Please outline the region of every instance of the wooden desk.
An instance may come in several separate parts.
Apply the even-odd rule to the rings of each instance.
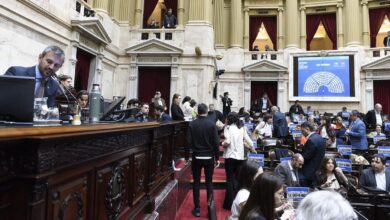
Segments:
[[[165,124],[149,123],[126,123],[71,126],[37,127],[12,127],[0,128],[0,219],[15,220],[29,219],[33,220],[68,219],[123,219],[132,218],[141,219],[146,213],[154,211],[154,198],[165,184],[173,178],[173,172],[170,166],[173,155],[176,149],[182,146],[188,124],[184,122],[174,122]]]

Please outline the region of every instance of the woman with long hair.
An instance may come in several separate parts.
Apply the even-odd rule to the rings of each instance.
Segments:
[[[323,189],[333,189],[339,191],[343,186],[346,190],[347,189],[349,185],[347,177],[344,174],[342,170],[338,167],[336,162],[334,158],[323,157],[325,158],[322,161],[319,169],[316,173],[316,181],[315,185],[320,188]]]
[[[171,112],[172,120],[184,120],[184,115],[181,108],[180,107],[181,95],[176,93],[173,95],[171,107]]]
[[[239,220],[275,220],[275,208],[282,205],[282,201],[284,197],[283,184],[282,180],[278,177],[270,173],[263,173],[256,178],[251,188],[250,194],[248,199],[245,205],[242,210]]]
[[[332,124],[330,118],[326,116],[322,116],[320,121],[321,123],[317,131],[317,133],[323,137],[325,140],[326,138],[326,147],[335,148],[336,146],[336,138],[335,125]]]
[[[251,188],[255,178],[263,172],[262,168],[258,166],[259,165],[255,162],[250,160],[246,160],[242,165],[240,170],[238,174],[238,190],[239,190],[233,202],[231,209],[232,214],[229,218],[229,220],[238,220],[239,217],[243,206],[244,206],[249,196]]]
[[[230,112],[227,117],[226,122],[227,122],[224,131],[225,140],[222,144],[224,147],[224,151],[223,156],[225,160],[226,184],[225,198],[224,201],[223,208],[230,210],[237,188],[236,178],[238,173],[239,168],[245,159],[244,141],[251,144],[248,148],[252,148],[253,143],[246,131],[242,126],[242,124],[239,119],[238,114],[234,112]]]

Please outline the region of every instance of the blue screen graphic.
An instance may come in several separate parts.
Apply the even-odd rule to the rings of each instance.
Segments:
[[[350,77],[349,56],[331,56],[327,57],[298,57],[298,96],[309,97],[350,97]]]

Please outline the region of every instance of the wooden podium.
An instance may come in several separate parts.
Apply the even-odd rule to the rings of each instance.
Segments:
[[[176,149],[184,146],[187,122],[175,122],[164,124],[149,122],[147,123],[125,123],[72,126],[24,127],[0,127],[0,219],[9,220],[22,220],[81,219],[85,220],[94,219],[141,219],[145,214],[154,211],[154,199],[167,182],[173,178],[171,164],[172,159]]]

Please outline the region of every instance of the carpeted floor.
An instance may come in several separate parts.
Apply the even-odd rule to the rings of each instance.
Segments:
[[[185,220],[189,219],[200,220],[207,220],[208,218],[207,206],[206,197],[206,189],[201,189],[200,192],[201,215],[202,216],[198,218],[193,216],[191,212],[194,207],[193,202],[193,197],[192,190],[189,191],[181,206],[179,208],[178,212],[176,216],[176,220]],[[230,216],[231,212],[222,208],[225,192],[225,190],[221,189],[214,189],[214,198],[216,206],[217,215],[217,219],[220,220],[224,220],[227,218],[226,217]]]

